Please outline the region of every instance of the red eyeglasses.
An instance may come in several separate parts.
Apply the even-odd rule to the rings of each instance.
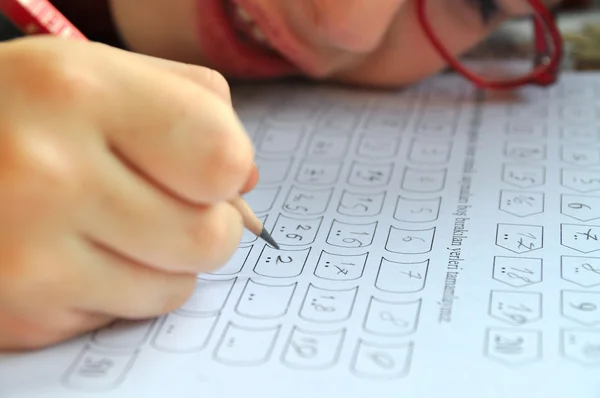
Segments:
[[[503,67],[496,62],[491,62],[484,66],[476,61],[472,62],[473,66],[469,66],[469,61],[460,60],[455,57],[444,42],[445,32],[437,26],[447,26],[447,24],[436,24],[436,19],[444,16],[441,10],[428,7],[433,1],[417,0],[418,19],[425,33],[438,52],[453,69],[468,79],[479,88],[496,90],[503,89],[511,89],[529,84],[541,86],[548,86],[553,84],[557,81],[562,57],[562,37],[555,22],[553,14],[538,0],[521,0],[530,6],[533,12],[534,45],[512,50],[525,52],[530,51],[533,58],[533,63],[524,61],[522,57],[520,61]]]

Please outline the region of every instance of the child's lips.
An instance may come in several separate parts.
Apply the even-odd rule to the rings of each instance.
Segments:
[[[297,66],[306,76],[321,77],[330,72],[330,67],[325,63],[319,60],[314,50],[302,42],[287,25],[281,16],[262,8],[257,0],[223,0],[230,4],[234,21],[240,28],[242,34],[264,48],[272,49]],[[303,1],[301,0],[289,0],[293,1]]]
[[[331,64],[318,59],[314,49],[302,42],[289,27],[281,15],[262,7],[258,0],[197,0],[198,14],[198,38],[201,49],[208,62],[209,66],[233,78],[274,78],[295,75],[301,72],[305,75],[318,78],[325,76],[331,71]]]
[[[230,0],[226,0],[229,14],[232,20],[237,33],[239,34],[241,39],[245,41],[251,41],[256,45],[260,46],[266,49],[272,49],[270,43],[260,28],[254,21],[252,17],[244,8]]]
[[[263,45],[256,45],[254,41],[249,40],[249,35],[240,33],[236,28],[237,23],[233,17],[229,0],[197,0],[197,37],[203,56],[206,60],[207,66],[211,67],[232,78],[270,78],[287,76],[298,73],[297,68],[274,51],[266,50]]]

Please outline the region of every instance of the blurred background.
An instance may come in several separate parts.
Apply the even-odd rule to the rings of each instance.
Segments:
[[[558,26],[565,39],[565,53],[563,69],[573,69],[577,70],[590,69],[600,70],[600,0],[564,0],[558,14]],[[519,20],[513,20],[501,26],[490,38],[468,54],[467,58],[482,60],[504,60],[517,59],[524,60],[531,57],[531,49],[533,41],[533,25],[530,18]],[[22,36],[20,32],[0,13],[0,41]]]
[[[564,0],[557,14],[557,24],[565,41],[563,69],[568,70],[600,70],[600,0]],[[485,60],[527,59],[531,58],[533,39],[533,25],[530,17],[519,20],[513,20],[503,25],[485,42],[469,54],[467,58]]]
[[[600,0],[567,0],[564,5],[563,8],[576,8],[574,9],[587,8],[596,5],[596,6],[600,5]]]

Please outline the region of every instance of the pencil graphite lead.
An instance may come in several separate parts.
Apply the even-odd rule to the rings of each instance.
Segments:
[[[267,232],[267,230],[263,228],[261,232],[260,237],[270,245],[276,249],[278,250],[280,249],[279,245],[275,242],[271,235]]]

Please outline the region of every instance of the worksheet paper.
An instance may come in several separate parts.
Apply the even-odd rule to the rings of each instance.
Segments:
[[[119,322],[92,334],[40,352],[0,357],[0,397],[5,398],[160,398],[321,397],[434,398],[600,398],[600,74],[566,74],[558,85],[547,89],[529,88],[503,95],[479,92],[461,78],[443,75],[403,91],[370,91],[292,84],[241,87],[234,91],[234,104],[256,146],[261,182],[245,198],[283,248],[275,250],[248,232],[228,264],[214,273],[198,275],[198,290],[182,308],[156,320],[135,323]]]

